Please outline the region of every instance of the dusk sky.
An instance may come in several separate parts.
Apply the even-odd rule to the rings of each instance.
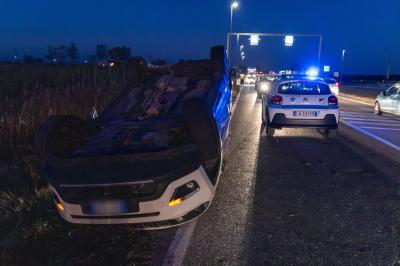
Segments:
[[[15,0],[9,1],[1,0],[0,33],[0,58],[11,56],[16,48],[19,55],[29,54],[32,49],[34,56],[44,56],[49,45],[67,44],[72,41],[76,43],[82,57],[94,52],[96,43],[105,43],[108,47],[123,45],[131,47],[133,55],[165,59],[171,62],[181,59],[195,59],[207,57],[210,46],[217,44],[225,44],[227,31],[229,27],[229,10],[230,2],[222,0],[184,1],[173,0],[165,1],[93,1]],[[392,72],[400,74],[400,0],[291,0],[281,1],[241,0],[239,9],[234,12],[234,31],[251,32],[308,33],[323,34],[322,64],[332,65],[333,68],[340,68],[341,51],[346,48],[345,71],[349,74],[382,74],[386,72],[388,56],[392,54]],[[247,64],[278,68],[286,67],[296,61],[305,66],[314,62],[317,54],[317,39],[297,40],[291,52],[281,46],[283,39],[262,39],[260,47],[247,47]],[[246,39],[240,41],[247,44]]]

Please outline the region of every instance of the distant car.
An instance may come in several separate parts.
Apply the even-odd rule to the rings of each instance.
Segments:
[[[55,205],[62,218],[69,222],[77,224],[136,224],[140,228],[146,229],[165,228],[185,223],[199,216],[206,211],[214,196],[221,171],[223,157],[230,131],[231,99],[231,91],[228,68],[224,46],[216,46],[211,49],[211,58],[207,60],[181,62],[171,67],[171,72],[167,75],[163,72],[150,74],[144,70],[142,87],[127,90],[119,97],[95,119],[84,120],[72,115],[56,116],[50,117],[37,132],[35,142],[37,150],[45,162],[44,174],[51,190]]]
[[[273,137],[275,129],[288,128],[313,128],[324,129],[327,137],[336,137],[339,119],[339,106],[337,97],[332,94],[328,84],[322,81],[306,79],[286,79],[274,82],[270,92],[263,96],[262,105],[262,121],[266,128],[267,136]]]
[[[330,78],[325,78],[324,81],[328,84],[330,88],[332,93],[337,96],[338,94],[339,96],[339,83],[336,79]]]
[[[250,84],[255,84],[256,82],[256,74],[247,74],[245,79],[245,83]]]
[[[261,99],[263,95],[267,94],[272,87],[275,79],[275,77],[271,75],[265,75],[262,77],[260,77],[259,81],[258,79],[255,85],[255,89],[257,92],[257,98],[260,99]]]
[[[387,112],[396,114],[400,114],[400,83],[398,83],[388,89],[382,91],[377,97],[375,101],[375,106],[374,110],[375,114],[380,115],[383,113],[381,112]]]

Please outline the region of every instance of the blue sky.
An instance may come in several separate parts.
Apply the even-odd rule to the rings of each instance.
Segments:
[[[163,1],[138,1],[134,0],[94,1],[15,0],[11,1],[0,0],[0,57],[10,56],[16,48],[19,55],[32,51],[36,55],[44,55],[48,45],[67,44],[73,40],[78,46],[82,55],[93,53],[96,43],[104,43],[108,46],[125,45],[131,47],[132,53],[149,57],[166,59],[171,62],[183,58],[203,58],[208,56],[209,47],[215,44],[224,44],[229,26],[229,2],[224,0],[182,1],[175,0]],[[388,56],[393,55],[393,72],[400,73],[400,0],[377,0],[293,0],[279,1],[243,0],[234,14],[234,31],[253,32],[308,33],[321,33],[324,37],[322,62],[339,68],[342,48],[347,50],[345,65],[346,72],[363,74],[374,73],[380,74],[385,73]],[[281,39],[263,39],[260,47],[247,48],[248,64],[279,68],[289,66],[293,61],[306,65],[315,62],[317,41],[313,40],[295,40],[299,45],[290,51],[280,45]],[[241,42],[247,43],[244,38]]]

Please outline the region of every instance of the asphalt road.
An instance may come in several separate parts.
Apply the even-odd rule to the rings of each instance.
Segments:
[[[345,121],[358,128],[368,132],[374,136],[385,140],[398,147],[400,151],[400,116],[398,115],[389,114],[385,113],[380,116],[375,115],[373,112],[374,107],[368,105],[355,102],[344,98],[340,98],[341,114],[342,121]]]
[[[261,102],[257,99],[253,88],[247,86],[243,90],[232,121],[232,138],[230,144],[230,150],[226,157],[226,167],[221,177],[214,201],[207,212],[196,221],[196,225],[182,265],[400,265],[400,186],[397,179],[400,178],[400,167],[389,163],[384,164],[399,176],[385,174],[379,167],[380,156],[372,163],[364,157],[362,152],[346,144],[346,140],[341,138],[327,139],[314,130],[288,129],[277,131],[274,139],[267,138],[261,126]],[[165,256],[167,246],[177,228],[154,233],[157,249],[154,253],[161,257]],[[368,156],[375,156],[364,152]]]

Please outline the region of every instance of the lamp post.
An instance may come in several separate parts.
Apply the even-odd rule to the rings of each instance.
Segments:
[[[231,4],[230,20],[230,32],[232,32],[233,26],[233,10],[239,7],[238,1],[237,3],[236,1]]]
[[[233,28],[233,10],[239,7],[239,6],[238,2],[235,1],[231,3],[230,10],[230,33],[232,32]],[[231,42],[229,34],[228,37],[228,46],[227,48],[228,62],[230,66],[230,58],[229,53],[230,55],[230,50]]]
[[[344,62],[346,51],[344,48],[342,51],[342,56],[341,69],[340,80],[342,81],[343,74],[344,70]]]

